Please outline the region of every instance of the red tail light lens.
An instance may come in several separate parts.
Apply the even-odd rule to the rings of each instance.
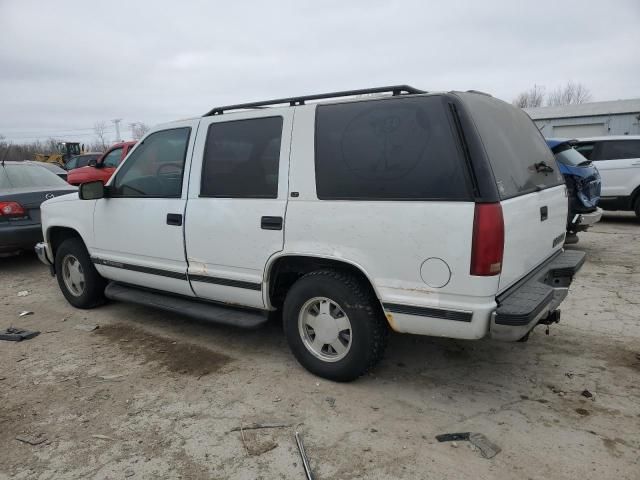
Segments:
[[[500,203],[492,203],[490,204],[476,204],[475,207],[472,244],[471,265],[470,274],[478,276],[492,276],[501,273],[504,248],[504,224],[502,210]]]
[[[24,209],[19,203],[10,201],[8,202],[0,202],[0,217],[10,217],[25,216],[26,214]]]

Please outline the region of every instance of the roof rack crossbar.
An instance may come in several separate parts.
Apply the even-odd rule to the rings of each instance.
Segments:
[[[232,110],[256,108],[284,104],[288,104],[292,106],[304,105],[306,101],[362,95],[381,93],[391,93],[395,96],[406,94],[420,94],[428,92],[406,85],[394,85],[396,86],[379,87],[326,93],[277,99],[272,100],[255,102],[216,107],[207,112],[204,116],[220,115],[227,111]]]

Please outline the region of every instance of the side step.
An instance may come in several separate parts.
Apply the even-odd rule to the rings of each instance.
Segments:
[[[127,302],[148,306],[183,315],[196,319],[247,329],[255,329],[267,322],[267,316],[265,312],[228,307],[195,299],[173,296],[169,294],[156,292],[114,282],[110,282],[105,290],[105,296],[112,300]]]

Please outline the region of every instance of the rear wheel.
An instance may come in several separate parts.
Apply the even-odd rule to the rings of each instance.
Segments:
[[[337,381],[351,381],[362,375],[372,368],[382,357],[386,343],[388,329],[377,299],[370,293],[368,288],[352,275],[330,270],[323,270],[306,274],[292,286],[285,299],[283,315],[285,333],[289,346],[299,362],[308,370],[319,376]]]
[[[63,241],[56,251],[55,258],[55,267],[58,283],[63,294],[69,303],[76,307],[85,309],[92,308],[104,302],[104,290],[106,282],[99,274],[95,268],[83,243],[79,238],[70,238]]]

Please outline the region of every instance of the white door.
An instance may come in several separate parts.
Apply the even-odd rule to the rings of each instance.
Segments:
[[[183,237],[184,215],[187,193],[189,164],[198,124],[198,120],[175,123],[171,127],[152,132],[139,143],[114,175],[108,185],[108,198],[97,200],[94,215],[95,246],[92,250],[92,258],[99,272],[108,279],[186,295],[193,295],[186,274],[186,263]]]
[[[287,203],[290,138],[294,108],[218,115],[202,119],[194,153],[186,215],[185,235],[189,278],[196,296],[212,300],[260,308],[264,307],[262,294],[264,269],[269,257],[283,248],[285,212]]]
[[[608,197],[629,196],[640,184],[640,139],[623,139],[621,140],[608,140],[596,143],[591,159],[594,160],[602,180],[601,196]]]

